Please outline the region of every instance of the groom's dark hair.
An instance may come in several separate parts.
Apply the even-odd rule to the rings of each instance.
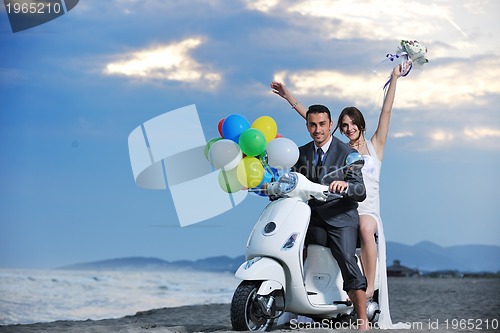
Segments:
[[[330,111],[326,106],[322,105],[312,105],[310,106],[309,106],[308,110],[306,113],[306,121],[307,121],[309,114],[316,114],[323,113],[327,113],[330,122],[331,120],[331,115]]]

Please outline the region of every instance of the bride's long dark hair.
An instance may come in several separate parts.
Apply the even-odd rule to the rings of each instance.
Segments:
[[[340,133],[344,135],[344,132],[342,128],[342,121],[343,117],[347,115],[348,116],[352,119],[353,124],[355,124],[358,128],[361,133],[364,133],[366,130],[366,125],[364,117],[360,110],[355,107],[351,106],[343,109],[338,118],[338,120],[335,128],[333,131],[334,134],[337,129],[340,129]]]

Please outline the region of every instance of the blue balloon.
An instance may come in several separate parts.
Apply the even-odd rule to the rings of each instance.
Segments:
[[[225,119],[222,125],[222,133],[224,138],[231,140],[237,143],[239,142],[239,137],[246,129],[250,128],[250,124],[246,118],[241,115],[237,114],[232,114]]]
[[[264,168],[264,176],[262,180],[258,186],[256,187],[261,188],[263,184],[271,182],[273,177],[273,174],[268,171],[267,168]]]
[[[261,182],[255,189],[262,189],[263,184],[271,182],[273,179],[273,175],[268,168],[269,167],[264,167],[264,176]],[[259,196],[267,196],[267,194],[263,191],[259,191],[255,192],[252,192],[250,193],[254,193]],[[275,172],[272,170],[271,170],[271,171]]]

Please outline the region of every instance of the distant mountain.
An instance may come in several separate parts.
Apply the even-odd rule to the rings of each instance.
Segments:
[[[156,258],[134,257],[128,257],[126,258],[121,258],[77,264],[61,267],[61,269],[84,270],[146,270],[165,269],[169,268],[169,263],[161,259]]]
[[[84,263],[61,267],[61,269],[84,270],[182,270],[192,270],[207,271],[222,272],[226,271],[231,272],[235,272],[240,265],[245,261],[244,256],[240,256],[235,258],[230,258],[226,256],[219,256],[194,261],[186,260],[175,261],[171,262],[156,258],[134,257],[122,258],[99,261],[94,262]]]
[[[402,265],[423,271],[456,270],[463,272],[500,272],[500,247],[487,245],[465,245],[446,247],[442,247],[434,243],[425,241],[414,245],[407,245],[394,242],[387,242],[387,264],[390,265],[395,260],[400,260]]]
[[[467,245],[447,247],[443,247],[431,242],[423,242],[413,245],[409,245],[393,242],[387,242],[387,265],[390,266],[394,260],[399,260],[403,266],[417,269],[422,272],[427,272],[449,270],[455,270],[463,272],[500,272],[500,247],[484,245]],[[222,272],[235,272],[244,261],[244,256],[233,258],[225,256],[220,256],[192,261],[188,260],[175,261],[171,262],[156,258],[135,257],[114,259],[73,265],[62,267],[62,269],[89,270],[179,270],[183,269]]]

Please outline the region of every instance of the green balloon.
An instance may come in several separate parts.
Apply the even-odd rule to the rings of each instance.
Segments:
[[[267,143],[266,142],[266,138],[264,134],[260,130],[253,128],[249,128],[242,133],[239,138],[239,144],[240,148],[245,155],[250,156],[257,156],[261,154],[265,151]]]

